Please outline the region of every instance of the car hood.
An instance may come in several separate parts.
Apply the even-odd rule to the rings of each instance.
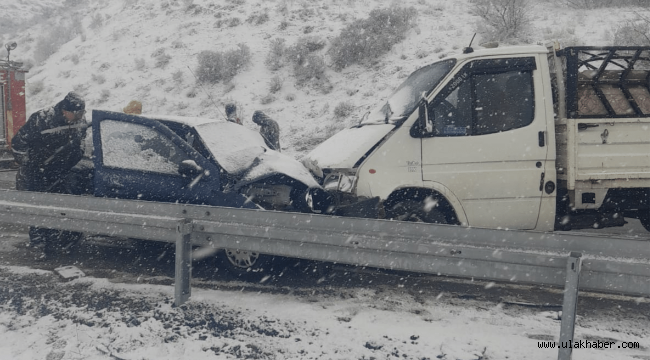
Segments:
[[[280,174],[285,175],[301,182],[310,187],[320,187],[306,167],[292,157],[286,155],[270,149],[267,149],[265,152],[257,156],[250,168],[245,173],[234,187],[237,189],[248,184],[256,182],[267,177]]]
[[[316,181],[305,167],[294,158],[268,148],[260,134],[235,123],[215,121],[195,125],[195,128],[206,146],[214,158],[225,171],[237,177],[239,181],[235,184],[236,188],[249,184],[274,175],[285,175],[301,182],[310,187],[320,187]]]
[[[382,124],[380,125],[369,125],[344,129],[327,140],[318,146],[302,159],[303,164],[311,169],[316,166],[321,169],[330,168],[353,168],[356,163],[374,146],[396,127],[391,124]]]

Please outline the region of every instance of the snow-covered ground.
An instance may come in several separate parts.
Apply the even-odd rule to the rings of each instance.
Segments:
[[[355,123],[416,68],[461,51],[471,40],[477,16],[470,14],[471,0],[400,0],[399,5],[416,7],[419,25],[370,68],[354,65],[339,71],[325,70],[333,89],[325,94],[320,88],[297,85],[288,65],[274,73],[263,65],[272,39],[281,38],[290,46],[303,36],[315,36],[330,41],[345,25],[388,3],[378,0],[221,0],[171,1],[163,0],[81,1],[1,0],[2,19],[25,19],[19,33],[0,33],[2,43],[15,39],[19,45],[10,58],[33,64],[27,76],[27,113],[55,103],[73,88],[86,96],[88,108],[120,111],[132,99],[141,100],[146,113],[211,117],[221,118],[225,102],[237,102],[246,127],[257,128],[249,119],[255,110],[263,110],[280,123],[283,151],[299,158],[336,131]],[[317,286],[299,289],[232,282],[194,285],[191,301],[181,308],[172,308],[173,286],[149,284],[151,279],[127,281],[98,275],[65,282],[51,271],[52,263],[32,267],[11,265],[10,259],[26,241],[24,234],[3,233],[0,244],[0,359],[398,359],[556,359],[558,349],[539,349],[538,343],[559,339],[558,308],[514,305],[506,301],[468,297],[433,286],[404,292],[400,285],[389,287],[367,282],[351,288]],[[582,293],[575,339],[591,341],[617,341],[613,349],[575,349],[573,359],[650,359],[650,323],[647,300]],[[611,45],[614,29],[644,10],[628,8],[581,10],[565,7],[558,1],[536,2],[530,43],[559,39],[566,45]],[[198,85],[194,77],[198,53],[204,50],[220,51],[233,49],[241,42],[251,49],[253,62],[230,82]],[[80,22],[80,32],[43,63],[34,63],[39,40],[56,30],[56,21],[68,21],[67,15]],[[355,110],[348,117],[336,118],[332,112],[342,102],[350,102]],[[285,81],[270,103],[269,83],[276,75]],[[239,25],[217,27],[218,20],[239,18]],[[32,24],[26,14],[52,8]],[[268,13],[269,21],[259,24],[246,20]],[[616,348],[629,341],[640,343],[641,349]],[[161,52],[170,56],[167,65],[156,64]],[[493,290],[503,285],[478,283],[477,287]],[[66,9],[65,15],[56,11],[58,5]],[[547,291],[561,299],[557,289]],[[528,302],[523,288],[521,302]]]
[[[557,341],[560,327],[558,303],[529,303],[532,298],[561,299],[561,290],[458,280],[399,279],[397,284],[392,284],[379,276],[346,274],[356,286],[326,285],[288,286],[218,281],[195,281],[191,300],[180,308],[172,307],[173,286],[148,284],[171,282],[170,278],[140,274],[118,274],[107,278],[86,277],[67,282],[51,271],[9,266],[0,268],[0,338],[0,359],[353,359],[422,359],[473,360],[500,359],[552,359],[557,357],[557,349],[539,347]],[[615,342],[609,349],[575,349],[572,359],[650,359],[649,302],[643,299],[584,293],[581,297],[575,339],[579,342]],[[497,300],[481,295],[481,290],[504,296]],[[638,349],[624,349],[628,342],[640,344]],[[471,286],[478,292],[467,292]]]

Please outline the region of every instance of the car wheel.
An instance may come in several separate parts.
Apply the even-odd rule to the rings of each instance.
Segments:
[[[244,278],[248,278],[256,280],[261,277],[281,272],[286,265],[286,258],[263,254],[253,251],[234,249],[223,249],[219,254],[221,261],[225,266],[225,270],[238,277]]]
[[[428,199],[424,201],[412,199],[407,199],[401,200],[393,204],[390,209],[386,209],[387,217],[389,219],[401,221],[418,222],[445,224],[449,223],[444,213],[437,208],[437,204],[429,202],[434,200]]]
[[[251,271],[258,268],[259,263],[263,262],[264,256],[257,252],[252,251],[248,251],[236,249],[224,249],[224,256],[233,267],[245,270],[246,271]],[[262,256],[262,260],[260,260],[260,256]]]

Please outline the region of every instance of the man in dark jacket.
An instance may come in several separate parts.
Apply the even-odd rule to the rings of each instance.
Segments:
[[[266,143],[268,147],[279,152],[281,151],[280,146],[279,138],[280,134],[280,130],[278,125],[276,121],[269,117],[261,111],[255,111],[252,118],[253,122],[261,127],[259,131]]]
[[[66,193],[66,179],[72,169],[84,155],[82,146],[86,133],[87,125],[85,121],[85,102],[81,96],[74,92],[70,92],[65,98],[54,106],[33,113],[25,124],[12,139],[12,148],[14,157],[20,166],[16,176],[16,189],[28,191]],[[39,258],[46,258],[52,255],[58,242],[68,242],[72,239],[80,238],[79,233],[30,227],[30,245],[34,247]]]

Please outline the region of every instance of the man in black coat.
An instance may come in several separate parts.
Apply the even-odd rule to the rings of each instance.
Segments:
[[[16,189],[28,191],[66,193],[66,180],[71,170],[83,156],[83,144],[88,126],[85,121],[85,102],[81,96],[74,92],[70,92],[64,99],[52,107],[40,110],[32,114],[24,125],[12,139],[12,147],[14,158],[20,166],[16,176]],[[52,255],[56,246],[63,242],[80,239],[80,234],[58,230],[30,227],[30,245],[35,248],[38,258],[46,258]]]
[[[255,111],[251,120],[256,124],[260,126],[260,134],[264,139],[268,147],[279,152],[281,151],[280,146],[279,138],[280,134],[279,126],[276,121],[269,117],[261,111]]]

